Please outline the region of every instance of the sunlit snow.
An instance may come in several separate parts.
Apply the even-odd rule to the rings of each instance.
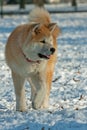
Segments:
[[[53,79],[52,88],[50,96],[50,106],[48,109],[44,110],[36,110],[32,109],[31,105],[30,96],[30,88],[27,82],[26,85],[26,95],[27,101],[28,111],[23,113],[19,112],[16,112],[15,107],[15,97],[13,84],[10,72],[10,70],[6,64],[5,61],[4,54],[4,50],[7,39],[10,34],[15,27],[21,24],[28,22],[28,15],[24,16],[6,16],[2,19],[0,19],[0,130],[54,130],[86,130],[87,128],[87,13],[78,13],[74,14],[70,13],[71,14],[52,14],[52,20],[57,23],[61,30],[61,34],[57,40],[58,42],[58,57],[54,75]]]

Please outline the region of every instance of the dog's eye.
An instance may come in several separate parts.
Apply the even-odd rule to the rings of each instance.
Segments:
[[[43,40],[39,42],[45,43],[45,40]]]

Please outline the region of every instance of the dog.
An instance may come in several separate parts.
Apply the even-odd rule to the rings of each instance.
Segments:
[[[24,84],[26,80],[30,83],[31,89],[31,95],[32,107],[35,109],[43,109],[48,107],[49,103],[49,98],[52,80],[53,74],[57,56],[57,40],[56,40],[59,34],[60,30],[56,23],[52,23],[51,21],[50,14],[44,9],[38,7],[30,12],[29,23],[18,26],[11,34],[8,39],[5,50],[5,54],[7,65],[10,67],[13,81],[15,90],[16,100],[16,110],[23,112],[27,110],[26,104],[25,93]]]

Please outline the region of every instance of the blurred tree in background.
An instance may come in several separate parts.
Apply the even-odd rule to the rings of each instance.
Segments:
[[[15,0],[7,0],[7,3],[10,4],[17,4],[17,1]]]
[[[77,6],[76,0],[72,0],[72,6],[76,6],[75,7]]]
[[[20,0],[20,9],[24,9],[25,7],[26,0]]]
[[[45,0],[32,0],[32,1],[36,6],[43,7],[44,5]],[[24,10],[25,6],[26,0],[20,0],[20,8],[23,8]]]
[[[33,2],[36,6],[43,7],[44,6],[44,2],[46,1],[42,0],[33,0]]]

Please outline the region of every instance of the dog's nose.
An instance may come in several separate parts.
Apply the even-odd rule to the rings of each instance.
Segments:
[[[51,53],[52,55],[55,51],[55,48],[51,47],[53,48],[50,48]]]

